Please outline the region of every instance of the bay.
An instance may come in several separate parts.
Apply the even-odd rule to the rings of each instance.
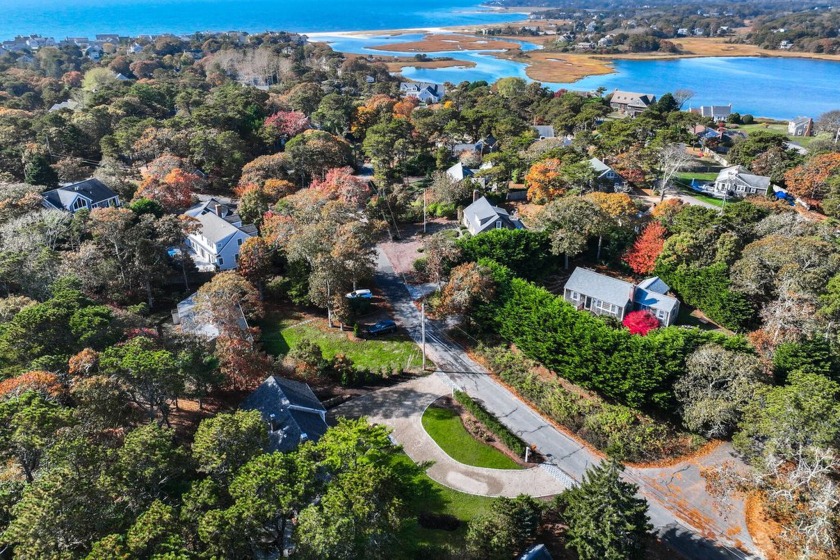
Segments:
[[[417,2],[403,2],[391,0],[249,0],[0,0],[0,40],[10,39],[17,35],[39,34],[59,39],[110,33],[132,36],[167,33],[186,34],[202,31],[237,31],[258,32],[270,30],[300,32],[362,30],[383,30],[499,23],[522,20],[523,14],[496,12],[481,8],[478,0],[424,0]]]

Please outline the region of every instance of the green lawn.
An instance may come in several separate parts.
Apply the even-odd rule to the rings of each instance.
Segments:
[[[436,482],[425,474],[419,474],[415,480],[417,487],[414,499],[409,505],[415,515],[424,512],[453,515],[464,523],[457,531],[425,529],[415,520],[408,523],[401,535],[401,542],[404,549],[399,557],[411,557],[413,552],[425,545],[438,545],[449,544],[457,546],[463,544],[466,533],[466,523],[478,516],[488,512],[494,498],[471,495],[455,491]],[[398,460],[408,465],[414,464],[407,455],[399,455]]]
[[[739,129],[747,134],[761,130],[766,130],[783,134],[787,136],[790,141],[807,148],[809,145],[817,139],[831,139],[831,135],[827,134],[820,134],[811,137],[791,136],[787,134],[787,123],[774,123],[766,125],[759,123],[758,124],[746,125],[740,125]]]
[[[432,406],[427,409],[422,418],[422,423],[427,432],[450,457],[462,463],[473,466],[502,469],[517,469],[521,468],[515,461],[497,449],[491,446],[478,441],[469,434],[458,415],[452,410]]]
[[[350,340],[347,332],[336,329],[326,329],[326,320],[318,319],[303,323],[290,321],[276,314],[270,314],[260,324],[262,335],[261,340],[266,351],[275,356],[285,355],[301,341],[307,339],[318,343],[325,357],[329,359],[340,353],[346,355],[357,367],[376,372],[386,369],[390,371],[420,371],[422,364],[422,357],[419,349],[413,341],[400,332],[372,339],[360,340]]]

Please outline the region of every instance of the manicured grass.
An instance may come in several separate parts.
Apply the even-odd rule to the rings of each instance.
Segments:
[[[416,344],[404,334],[398,333],[365,340],[350,340],[347,332],[336,329],[327,329],[325,320],[317,319],[302,323],[289,321],[278,315],[268,315],[261,324],[263,348],[270,354],[277,356],[285,355],[303,340],[311,340],[319,345],[325,357],[329,359],[338,354],[345,354],[357,367],[377,373],[383,369],[405,371],[420,371],[422,364],[422,356]]]
[[[421,527],[416,519],[408,523],[401,533],[401,545],[404,549],[399,557],[411,557],[411,553],[425,545],[438,545],[449,544],[457,547],[464,543],[468,521],[488,512],[494,498],[485,497],[462,493],[441,485],[423,473],[416,477],[415,482],[417,486],[414,498],[408,505],[415,515],[423,512],[452,515],[462,521],[463,525],[455,531],[428,529]],[[396,460],[412,466],[414,462],[406,455],[399,455]]]
[[[717,178],[718,174],[717,172],[684,172],[677,174],[677,178],[687,183],[690,183],[692,179],[696,179],[699,181],[713,181]]]
[[[467,431],[458,415],[452,410],[432,406],[427,409],[422,418],[422,423],[427,432],[450,457],[462,463],[473,466],[502,469],[517,469],[521,468],[515,461],[497,449],[493,447],[478,441]]]
[[[786,135],[791,142],[795,143],[807,148],[811,143],[818,139],[831,139],[831,134],[820,134],[811,137],[791,136],[787,134],[787,123],[776,123],[765,125],[761,123],[757,124],[747,125],[740,125],[739,129],[748,134],[756,131],[765,130],[780,133]]]
[[[680,191],[684,194],[713,205],[719,207],[723,207],[723,200],[714,197],[699,193],[690,188],[686,186],[680,185]]]

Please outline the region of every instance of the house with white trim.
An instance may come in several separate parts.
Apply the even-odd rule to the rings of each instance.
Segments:
[[[400,93],[407,97],[414,97],[423,103],[439,103],[443,98],[445,94],[445,86],[436,83],[426,82],[402,82],[400,85]]]
[[[91,210],[97,208],[117,207],[121,205],[118,194],[97,179],[92,178],[81,182],[66,185],[42,193],[42,205],[46,208],[63,210],[73,213],[82,209]]]
[[[609,315],[622,322],[627,313],[636,310],[648,311],[658,319],[663,326],[672,325],[677,319],[680,303],[678,299],[667,295],[671,288],[658,277],[651,277],[637,284],[610,277],[582,267],[577,267],[574,271],[564,287],[564,299],[579,310],[586,310],[597,315]]]
[[[465,208],[463,212],[462,223],[472,235],[477,235],[481,233],[495,229],[526,229],[520,220],[510,215],[506,210],[492,205],[486,197],[481,197]]]
[[[754,195],[766,195],[771,187],[771,181],[770,177],[757,175],[749,173],[747,169],[739,165],[725,168],[720,171],[713,186],[713,191],[719,195],[724,196],[731,196],[744,197]]]
[[[196,220],[199,226],[196,232],[189,234],[185,242],[199,270],[229,270],[237,268],[240,249],[245,240],[256,235],[257,231],[254,225],[243,225],[241,218],[232,206],[221,202],[213,197],[185,211],[185,215]]]
[[[656,102],[656,96],[652,94],[638,93],[624,91],[615,89],[610,99],[610,105],[613,110],[632,117],[639,115]]]

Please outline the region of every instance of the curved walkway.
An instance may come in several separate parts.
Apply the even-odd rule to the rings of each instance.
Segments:
[[[407,455],[417,463],[430,461],[435,463],[426,472],[432,479],[454,490],[475,495],[515,497],[520,494],[539,496],[555,495],[563,491],[567,486],[556,474],[547,469],[538,467],[518,470],[482,468],[466,465],[456,461],[444,452],[422,427],[421,417],[426,408],[433,402],[442,396],[450,394],[452,390],[437,374],[415,379],[353,399],[335,408],[330,412],[338,416],[360,417],[367,416],[371,422],[387,425],[393,430],[393,437],[404,449]]]

